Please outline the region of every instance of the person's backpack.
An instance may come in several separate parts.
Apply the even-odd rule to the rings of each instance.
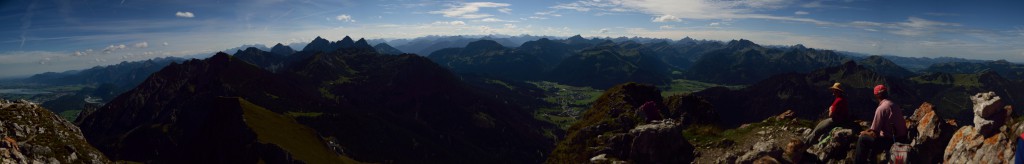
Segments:
[[[893,143],[891,147],[890,146],[889,155],[890,163],[895,164],[906,164],[907,162],[906,163],[908,156],[910,150],[911,152],[911,145],[907,143],[902,143],[897,140],[896,141],[897,136],[892,136],[894,137],[890,137],[893,139]],[[895,124],[890,124],[894,127],[895,127]]]

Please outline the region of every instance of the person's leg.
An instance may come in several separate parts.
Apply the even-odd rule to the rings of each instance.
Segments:
[[[858,139],[854,159],[854,163],[857,164],[862,164],[866,163],[869,158],[873,153],[870,152],[873,147],[874,147],[873,143],[874,139],[870,137],[866,136],[860,136]]]
[[[817,140],[825,133],[826,133],[830,132],[832,127],[834,127],[834,123],[830,117],[819,122],[816,127],[812,130],[811,135],[806,140],[810,143],[817,143]]]
[[[885,162],[887,163],[891,161],[890,151],[893,144],[894,144],[894,140],[891,138],[879,138],[877,139],[876,139],[874,144],[877,145],[873,151],[872,150],[873,154],[872,157],[874,157],[876,161],[877,160],[878,160],[877,156],[882,155],[886,161],[879,161],[881,162]]]

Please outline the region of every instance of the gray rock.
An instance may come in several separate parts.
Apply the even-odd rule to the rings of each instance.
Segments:
[[[737,158],[736,161],[738,163],[750,163],[754,162],[762,157],[766,156],[770,156],[774,158],[781,157],[783,153],[783,149],[775,145],[775,140],[769,140],[767,141],[763,141],[756,143],[752,146],[752,150]]]
[[[838,129],[830,132],[822,141],[811,141],[811,146],[807,151],[807,152],[816,156],[818,160],[827,163],[841,163],[841,161],[852,158],[849,154],[854,150],[856,142],[856,137],[851,129]]]
[[[973,119],[974,125],[979,131],[983,135],[989,136],[1005,123],[1005,121],[1009,116],[1009,111],[1004,110],[1004,104],[999,96],[996,96],[994,92],[989,92],[985,93],[979,93],[969,98],[973,101],[973,109],[974,117]]]

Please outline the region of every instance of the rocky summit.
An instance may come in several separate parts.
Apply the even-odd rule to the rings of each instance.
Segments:
[[[78,127],[59,116],[41,107],[37,104],[23,100],[13,102],[0,99],[0,121],[0,163],[6,164],[27,163],[48,163],[52,164],[69,163],[112,163],[103,154],[86,141]]]

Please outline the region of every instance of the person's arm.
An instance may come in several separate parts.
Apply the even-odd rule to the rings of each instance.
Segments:
[[[887,116],[885,108],[881,106],[877,108],[873,117],[872,123],[869,129],[865,131],[865,132],[869,133],[866,135],[872,136],[870,137],[875,138],[878,136],[878,132],[887,124],[885,119]]]
[[[828,117],[831,118],[833,117],[833,112],[834,114],[835,109],[839,102],[839,99],[835,99],[831,106],[829,107],[828,112]]]
[[[831,118],[833,117],[834,110],[835,106],[830,106],[828,110],[828,117]]]

